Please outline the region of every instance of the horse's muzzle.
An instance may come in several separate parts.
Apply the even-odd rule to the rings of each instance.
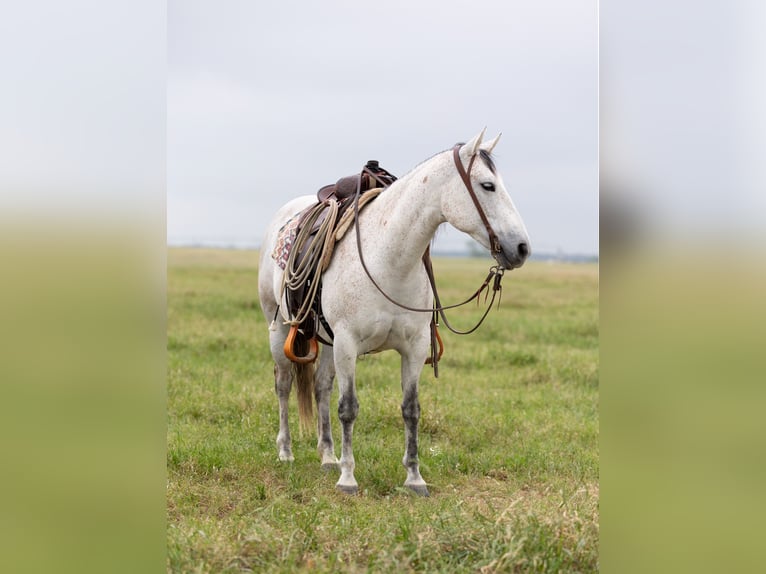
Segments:
[[[494,256],[500,266],[507,270],[518,268],[522,266],[529,256],[531,251],[527,242],[519,242],[511,246],[507,245],[502,245],[500,251]]]

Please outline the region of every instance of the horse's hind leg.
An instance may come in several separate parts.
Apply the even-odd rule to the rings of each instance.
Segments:
[[[278,449],[278,456],[280,461],[294,461],[291,445],[291,438],[288,421],[288,408],[293,376],[292,363],[284,356],[283,346],[286,335],[286,328],[274,322],[270,328],[270,340],[272,355],[275,362],[274,372],[275,380],[275,391],[279,404],[279,430],[276,441]]]
[[[276,363],[274,368],[275,376],[275,391],[277,395],[279,404],[279,430],[276,441],[278,449],[278,456],[280,461],[294,461],[291,446],[291,437],[288,422],[288,407],[289,399],[292,383],[292,371],[290,366]]]
[[[335,455],[329,412],[329,405],[335,374],[333,348],[329,346],[323,346],[320,356],[315,383],[315,396],[318,414],[317,419],[317,434],[318,438],[317,447],[321,462],[321,468],[326,471],[339,468],[339,462]]]

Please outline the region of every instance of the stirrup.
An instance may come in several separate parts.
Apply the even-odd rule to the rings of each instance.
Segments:
[[[318,352],[318,344],[316,338],[312,337],[309,341],[309,352],[303,357],[296,356],[294,352],[294,345],[298,332],[298,325],[292,325],[284,344],[284,353],[288,359],[295,363],[304,364],[311,363],[316,360]]]

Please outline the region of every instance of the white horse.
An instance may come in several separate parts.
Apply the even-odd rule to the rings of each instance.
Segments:
[[[322,345],[318,366],[293,364],[282,351],[289,329],[284,303],[280,305],[282,270],[272,257],[280,228],[296,214],[316,201],[316,196],[302,196],[279,209],[262,242],[259,271],[259,292],[262,309],[270,327],[270,345],[275,364],[275,388],[279,402],[280,424],[277,442],[279,460],[293,461],[288,423],[288,399],[295,374],[302,423],[312,419],[312,388],[317,407],[318,449],[323,470],[341,467],[336,489],[354,495],[358,490],[352,446],[353,427],[359,408],[356,392],[355,368],[357,358],[367,353],[392,349],[401,355],[402,414],[405,428],[405,450],[403,460],[407,475],[404,485],[420,495],[429,495],[426,484],[420,473],[418,460],[419,378],[430,348],[430,314],[405,310],[383,296],[363,270],[353,229],[338,242],[322,280],[321,306],[334,335],[333,346]],[[484,130],[466,144],[438,154],[417,166],[392,184],[362,211],[358,222],[363,259],[372,277],[389,297],[411,307],[432,308],[433,296],[421,258],[439,226],[446,221],[491,251],[499,266],[506,269],[520,268],[530,253],[527,231],[490,156],[500,136],[483,143]],[[341,459],[336,458],[330,424],[329,400],[336,374],[339,386],[338,416],[342,427]],[[320,327],[319,333],[327,341],[330,336]]]

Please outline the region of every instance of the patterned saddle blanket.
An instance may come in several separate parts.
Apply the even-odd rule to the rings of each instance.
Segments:
[[[277,241],[274,249],[272,253],[272,257],[280,268],[285,270],[291,248],[296,238],[302,214],[301,211],[286,222],[279,231]]]

